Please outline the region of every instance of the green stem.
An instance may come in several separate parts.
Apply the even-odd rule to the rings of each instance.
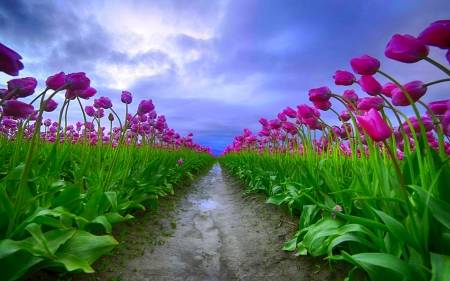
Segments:
[[[450,70],[434,60],[428,57],[424,57],[423,59],[428,62],[435,66],[441,70],[445,73],[450,76]]]

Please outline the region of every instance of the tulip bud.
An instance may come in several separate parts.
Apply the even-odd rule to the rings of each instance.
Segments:
[[[379,113],[379,112],[374,109],[370,109],[364,116],[356,116],[359,123],[362,127],[367,133],[371,139],[377,142],[384,140],[388,138],[392,135],[392,130],[389,126],[383,119]]]
[[[4,45],[0,43],[0,71],[12,76],[18,76],[18,72],[24,68],[24,66],[20,60],[23,58],[17,53]]]
[[[427,91],[427,87],[423,87],[423,82],[415,80],[404,85],[403,86],[413,101],[414,102],[418,101],[426,92]],[[403,92],[400,88],[398,88],[392,91],[392,103],[396,106],[407,106],[411,104]]]
[[[402,62],[407,63],[414,63],[419,61],[428,56],[429,52],[429,48],[424,44],[417,39],[410,35],[403,35],[395,34],[392,38],[388,43],[386,47],[385,52],[386,57]]]
[[[350,60],[350,64],[354,72],[361,75],[372,75],[376,73],[376,72],[380,67],[380,62],[376,59],[367,55],[364,55],[359,58],[354,58]]]
[[[375,96],[381,93],[382,87],[380,83],[372,76],[361,76],[361,77],[358,81],[363,91],[372,96]]]
[[[130,104],[131,103],[133,98],[131,93],[127,91],[122,91],[121,97],[121,101],[126,104]]]
[[[47,88],[54,90],[56,90],[65,85],[65,74],[64,72],[60,72],[60,73],[54,75],[47,78],[46,83]]]
[[[355,82],[356,82],[356,78],[351,72],[345,71],[337,70],[333,76],[333,77],[335,80],[335,84],[338,85],[350,86],[351,85]]]
[[[419,34],[418,39],[423,43],[427,45],[434,46],[438,47],[442,49],[450,49],[450,20],[440,20],[433,23],[427,28]]]

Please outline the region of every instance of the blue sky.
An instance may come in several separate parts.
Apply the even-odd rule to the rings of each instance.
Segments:
[[[0,42],[22,55],[25,68],[18,77],[34,76],[38,79],[38,92],[44,88],[46,78],[59,72],[86,72],[91,81],[91,86],[99,90],[96,97],[107,96],[113,100],[115,110],[124,113],[124,108],[120,101],[120,92],[126,89],[134,95],[134,109],[141,99],[152,99],[158,114],[165,115],[169,126],[184,135],[191,130],[197,143],[211,147],[217,155],[247,126],[255,135],[260,129],[258,118],[274,119],[285,107],[308,103],[308,89],[326,86],[339,95],[346,89],[354,89],[363,96],[359,86],[349,87],[335,86],[332,76],[336,70],[351,70],[349,59],[367,54],[381,60],[381,69],[397,78],[402,84],[414,80],[430,81],[445,77],[439,70],[422,61],[411,65],[389,60],[384,55],[385,46],[394,33],[416,36],[431,23],[437,20],[450,18],[450,0],[405,1],[338,1],[246,0],[224,1],[203,0],[103,1],[31,1],[3,0],[0,4]],[[423,100],[428,102],[448,97],[448,87],[442,84],[429,89]],[[443,50],[432,48],[430,56],[448,66]],[[339,122],[329,112],[323,114],[324,120],[333,125]],[[80,116],[77,108],[72,106],[70,120],[76,122]],[[0,87],[4,87],[11,77],[2,73],[0,77]],[[383,84],[388,81],[380,76],[375,76]],[[84,104],[92,105],[93,98]],[[55,120],[57,115],[47,115]],[[337,112],[343,109],[336,105]],[[60,103],[62,96],[55,99]]]

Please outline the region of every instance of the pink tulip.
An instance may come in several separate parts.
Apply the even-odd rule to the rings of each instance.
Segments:
[[[267,126],[268,124],[268,122],[266,118],[260,118],[259,121],[262,126]]]
[[[375,96],[381,93],[382,87],[380,83],[372,76],[361,76],[361,77],[358,81],[363,91],[372,96]]]
[[[348,110],[345,110],[341,111],[341,112],[339,116],[339,119],[344,122],[346,122],[351,119],[351,115],[349,114]]]
[[[404,85],[403,86],[414,102],[418,101],[426,92],[427,91],[427,87],[423,87],[423,82],[415,80]],[[400,88],[399,88],[392,91],[392,103],[396,106],[406,106],[410,105],[410,103],[407,98],[403,92]]]
[[[421,116],[421,120],[424,126],[425,131],[428,132],[432,131],[433,130],[435,126],[433,121],[431,117],[429,116]],[[420,131],[420,126],[418,120],[416,116],[413,116],[409,118],[415,133],[419,133]],[[405,121],[402,125],[404,129],[405,133],[409,134],[413,133],[412,132],[407,122]]]
[[[392,38],[388,43],[386,47],[385,52],[386,57],[402,62],[407,63],[414,63],[419,61],[428,56],[429,52],[429,48],[424,44],[417,39],[410,35],[403,35],[395,34]]]
[[[93,106],[86,106],[85,108],[85,112],[88,116],[93,117],[96,115],[96,111]]]
[[[300,118],[309,118],[313,117],[315,112],[314,111],[311,107],[305,104],[302,104],[297,106],[298,109],[297,114],[298,112],[297,116]]]
[[[4,45],[0,43],[0,71],[12,76],[18,76],[19,72],[19,70],[23,70],[24,66],[20,60],[23,58],[17,53]]]
[[[450,99],[446,100],[444,100],[436,101],[428,103],[428,106],[433,113],[438,116],[444,115],[447,110],[450,110]]]
[[[351,103],[355,103],[359,98],[355,91],[353,90],[345,90],[342,96],[347,102]]]
[[[418,39],[423,43],[427,45],[434,46],[438,47],[442,49],[450,49],[450,20],[440,20],[433,23],[427,28],[419,34]]]
[[[376,73],[376,72],[380,67],[380,62],[376,59],[367,55],[364,55],[359,58],[354,58],[350,60],[350,64],[354,72],[361,75],[372,75]]]
[[[340,85],[349,86],[356,82],[356,78],[352,73],[347,71],[337,70],[333,76],[336,85]]]
[[[296,111],[290,107],[288,106],[287,108],[283,110],[283,113],[287,116],[291,118],[296,118]]]
[[[34,111],[34,107],[31,105],[20,101],[14,100],[8,100],[3,103],[3,113],[5,116],[9,116],[18,119],[27,119]]]
[[[371,139],[377,142],[384,140],[388,138],[392,135],[392,130],[386,122],[384,121],[379,112],[374,109],[370,109],[364,116],[357,116],[357,120],[362,127],[367,133]]]
[[[326,111],[330,109],[332,105],[332,103],[328,100],[329,101],[317,102],[313,102],[314,107],[321,110]]]

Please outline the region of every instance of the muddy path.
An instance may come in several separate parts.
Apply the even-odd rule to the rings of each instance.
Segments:
[[[322,258],[315,259],[309,256],[296,257],[290,252],[285,252],[281,250],[285,242],[291,239],[296,230],[298,218],[293,218],[280,208],[270,204],[265,204],[267,197],[260,194],[244,195],[245,187],[242,182],[221,169],[217,162],[209,172],[199,176],[188,189],[177,191],[178,195],[167,199],[158,212],[137,216],[137,220],[116,230],[115,238],[122,243],[110,255],[99,260],[92,266],[99,273],[88,275],[72,275],[70,280],[162,280],[263,280],[344,280],[350,267],[348,264],[333,264],[333,272]],[[33,280],[50,280],[44,277]]]

